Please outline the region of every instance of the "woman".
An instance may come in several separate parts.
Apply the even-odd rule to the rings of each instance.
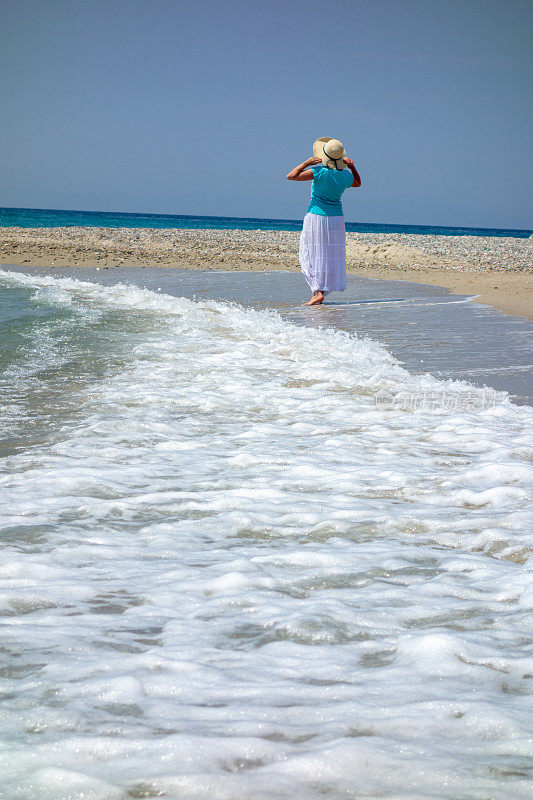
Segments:
[[[287,180],[302,181],[313,180],[310,205],[304,218],[299,251],[299,258],[302,271],[313,293],[312,297],[305,305],[314,305],[322,303],[326,295],[332,291],[344,291],[346,287],[346,246],[344,216],[340,198],[346,187],[361,187],[361,180],[352,160],[347,158],[341,141],[327,137],[321,137],[315,141],[313,148],[314,156],[297,166],[287,174]]]

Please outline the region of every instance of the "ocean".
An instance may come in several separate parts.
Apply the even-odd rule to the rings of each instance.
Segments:
[[[167,798],[174,800],[308,800],[349,798],[391,800],[521,800],[531,796],[531,573],[533,461],[532,408],[514,403],[498,382],[511,367],[519,374],[526,341],[517,321],[434,287],[413,286],[409,295],[370,282],[329,309],[303,309],[295,303],[297,274],[242,276],[185,271],[59,272],[0,269],[1,391],[0,566],[2,716],[0,786],[7,800]],[[485,370],[504,370],[487,386],[473,382]],[[477,356],[485,335],[491,365]],[[449,340],[438,339],[442,318],[449,322]],[[284,299],[275,308],[264,282],[271,289]],[[501,362],[511,340],[515,347],[508,365]]]
[[[145,214],[91,211],[9,208],[3,207],[0,211],[0,227],[60,227],[73,226],[171,228],[188,229],[218,229],[301,230],[302,220],[268,219],[229,217],[158,214]],[[346,231],[353,232],[396,233],[446,235],[461,235],[527,238],[533,234],[533,230],[409,225],[346,222]]]

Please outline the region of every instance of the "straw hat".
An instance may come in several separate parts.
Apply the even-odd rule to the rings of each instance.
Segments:
[[[347,156],[343,144],[339,140],[328,137],[320,137],[314,142],[313,149],[314,156],[322,159],[322,163],[326,166],[338,170],[343,170],[345,166],[343,159]]]

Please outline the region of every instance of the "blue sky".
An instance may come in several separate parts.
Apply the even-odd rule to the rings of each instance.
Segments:
[[[97,210],[301,218],[307,207],[309,185],[286,182],[285,172],[309,155],[315,138],[326,135],[342,139],[361,172],[363,187],[344,196],[345,217],[350,221],[532,228],[531,87],[533,4],[528,0],[349,0],[278,2],[141,0],[0,0],[3,35],[0,59],[2,124],[0,132],[0,205]]]

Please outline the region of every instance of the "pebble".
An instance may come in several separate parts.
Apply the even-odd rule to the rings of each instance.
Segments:
[[[83,253],[86,263],[97,258],[109,262],[113,260],[140,266],[157,264],[161,259],[170,264],[206,266],[226,261],[238,266],[284,268],[298,265],[299,231],[234,230],[66,227],[60,228],[23,228],[11,227],[1,229],[2,248],[6,254],[20,249],[27,256],[62,255],[71,259],[74,252]],[[382,256],[394,242],[412,251],[407,261],[394,265],[406,268],[436,266],[443,270],[478,272],[494,271],[533,272],[533,250],[530,239],[507,237],[451,236],[426,234],[384,233],[347,233],[347,240],[366,247],[364,266],[382,266],[388,262]],[[370,255],[372,250],[378,250],[373,260]],[[357,259],[353,260],[351,266],[356,266]]]

